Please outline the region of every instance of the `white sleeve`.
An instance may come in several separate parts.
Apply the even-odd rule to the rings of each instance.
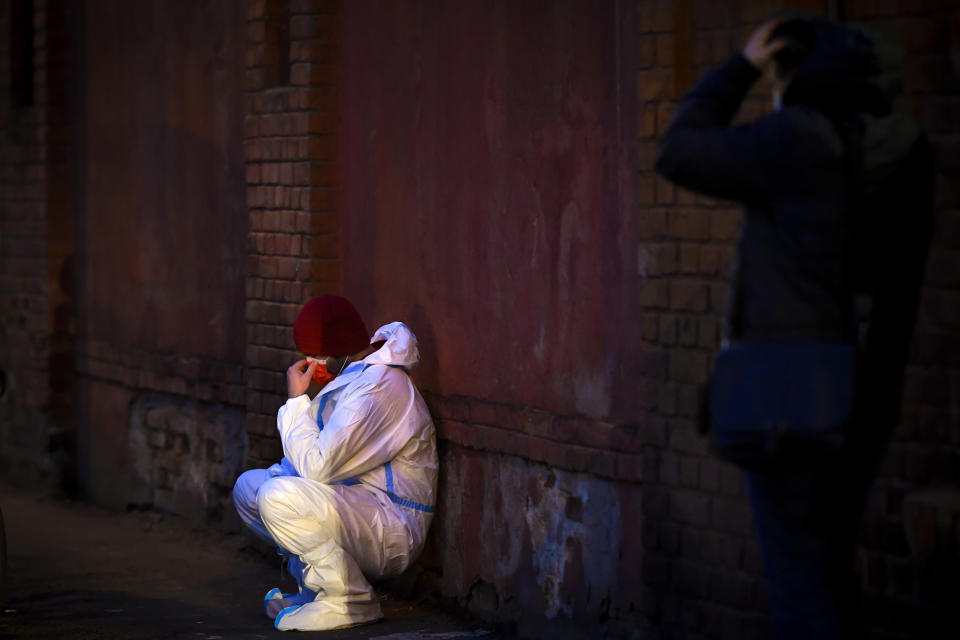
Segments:
[[[310,401],[308,396],[304,394],[289,399],[279,410],[277,417],[277,426],[280,434],[284,457],[294,468],[300,477],[306,477],[303,472],[302,452],[308,447],[307,443],[319,433],[315,420],[311,420],[309,414]]]
[[[393,459],[405,446],[410,436],[397,414],[403,412],[391,411],[388,392],[379,385],[361,384],[339,402],[322,431],[308,415],[309,402],[304,395],[289,400],[278,412],[278,425],[284,453],[301,477],[329,483],[360,475]]]

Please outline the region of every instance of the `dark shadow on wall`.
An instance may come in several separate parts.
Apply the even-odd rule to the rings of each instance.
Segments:
[[[433,325],[429,319],[422,304],[416,303],[403,320],[416,335],[421,359],[419,364],[411,372],[411,376],[420,392],[433,390],[437,388],[440,375],[437,353],[439,347]]]

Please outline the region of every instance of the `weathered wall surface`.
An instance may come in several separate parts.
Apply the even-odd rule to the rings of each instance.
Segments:
[[[441,570],[441,591],[481,617],[515,625],[520,637],[597,637],[603,624],[611,637],[634,637],[642,626],[642,503],[642,494],[633,483],[603,479],[587,473],[566,471],[511,455],[473,449],[446,440],[441,443],[443,476],[431,543],[421,563],[425,569]]]
[[[713,458],[695,430],[696,397],[717,348],[740,207],[679,190],[653,173],[656,145],[684,88],[742,44],[753,26],[785,3],[656,0],[625,7],[613,2],[580,15],[580,6],[504,6],[354,5],[343,9],[343,289],[374,323],[402,316],[420,336],[426,360],[415,376],[425,390],[444,442],[445,483],[434,548],[424,561],[442,570],[444,592],[493,617],[564,619],[675,637],[764,637],[770,632],[767,607],[751,516],[738,470]],[[955,592],[935,564],[952,553],[957,492],[957,309],[954,154],[957,14],[948,4],[908,7],[844,1],[835,5],[845,18],[868,20],[908,47],[910,69],[907,105],[931,134],[939,156],[938,220],[905,400],[905,417],[865,517],[859,556],[869,618],[876,634],[905,638],[924,611],[941,611]],[[577,520],[542,495],[547,470],[582,475],[557,491],[609,507],[611,535],[590,540],[595,554],[620,557],[615,577],[578,556]],[[612,176],[635,154],[636,226],[606,205],[633,206]],[[631,118],[637,137],[634,149],[619,155],[607,135]],[[739,118],[754,118],[769,108],[762,82]],[[616,523],[627,495],[639,512],[627,537]],[[627,38],[602,26],[616,14],[636,29]],[[520,516],[536,502],[543,526]],[[548,565],[561,549],[564,571],[542,571]],[[787,3],[826,12],[826,2]],[[617,69],[630,71],[624,84],[616,87]],[[564,30],[575,14],[578,32]],[[576,590],[565,576],[583,577]],[[615,53],[629,41],[630,57]]]
[[[181,514],[195,521],[221,518],[228,492],[243,466],[247,445],[245,413],[242,408],[198,402],[188,398],[148,392],[138,394],[129,409],[128,444],[132,466],[139,481],[148,488],[146,502],[161,510]]]
[[[435,533],[435,549],[425,560],[441,568],[444,593],[493,618],[580,622],[589,628],[606,615],[626,616],[640,608],[639,512],[639,488],[622,481],[638,479],[643,470],[637,424],[639,418],[636,241],[632,154],[636,128],[634,9],[631,3],[350,3],[342,4],[342,287],[371,325],[403,318],[419,336],[424,361],[412,374],[425,392],[443,441],[443,491]]]
[[[631,362],[630,337],[624,329],[633,308],[632,287],[636,278],[631,177],[626,165],[636,121],[628,65],[633,65],[633,51],[620,25],[631,22],[632,7],[619,3],[574,3],[557,5],[508,3],[398,3],[350,3],[343,7],[343,136],[352,142],[344,145],[344,248],[344,288],[373,322],[401,316],[429,326],[423,345],[432,362],[422,382],[432,391],[446,396],[463,395],[593,418],[629,416],[635,394],[624,374]]]
[[[178,470],[166,465],[168,479],[154,487],[144,461],[157,441],[176,448],[184,427],[165,420],[168,435],[151,442],[137,436],[143,404],[164,405],[166,411],[193,415],[196,436],[182,452],[186,460],[207,450],[209,440],[222,450],[245,449],[247,440],[209,416],[227,413],[236,424],[245,405],[243,363],[245,347],[244,274],[247,221],[242,157],[244,24],[242,7],[233,2],[193,3],[89,1],[83,14],[85,72],[82,106],[84,144],[80,152],[83,192],[77,240],[82,252],[78,310],[80,409],[78,416],[80,477],[87,495],[106,504],[193,502],[204,499],[212,513],[221,512],[233,481],[217,476],[210,491],[177,476]],[[240,469],[243,454],[230,456]]]

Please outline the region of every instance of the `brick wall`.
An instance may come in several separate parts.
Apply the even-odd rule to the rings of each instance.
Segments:
[[[708,68],[726,58],[739,43],[744,31],[772,9],[755,3],[730,4],[665,0],[640,4],[638,12],[639,44],[638,50],[639,136],[638,148],[639,264],[644,280],[637,291],[644,309],[642,320],[644,364],[641,375],[649,397],[644,428],[652,434],[649,454],[655,467],[642,487],[644,520],[644,627],[669,638],[759,638],[769,636],[758,550],[752,537],[752,521],[739,470],[710,456],[704,439],[696,433],[697,395],[708,374],[722,331],[722,317],[728,293],[728,276],[740,220],[739,207],[733,203],[717,201],[680,189],[653,172],[658,140],[670,122],[676,102],[686,88]],[[757,112],[758,101],[750,101],[743,110]]]
[[[231,499],[233,485],[244,461],[246,433],[243,408],[230,404],[201,402],[179,395],[142,391],[135,396],[129,411],[129,451],[139,479],[149,488],[148,504],[157,509],[183,515],[195,522],[215,522],[225,520],[230,528],[234,522]]]
[[[7,478],[53,487],[72,484],[73,429],[69,416],[72,398],[72,328],[69,323],[72,242],[69,225],[60,224],[70,216],[70,190],[59,188],[59,183],[69,171],[68,68],[67,8],[63,2],[8,0],[0,4],[0,194],[0,367],[6,376],[6,392],[0,400],[0,466]]]
[[[645,387],[651,398],[645,422],[655,441],[647,452],[658,468],[644,485],[644,610],[647,628],[667,638],[762,638],[769,633],[766,600],[751,516],[738,469],[711,458],[693,423],[696,389],[705,380],[720,336],[720,322],[728,287],[727,277],[740,215],[738,206],[684,192],[653,172],[657,140],[667,126],[677,100],[688,84],[743,44],[752,27],[784,3],[769,2],[719,3],[691,0],[663,0],[639,3],[639,118],[638,177],[640,265],[645,277],[638,293],[645,308],[642,320]],[[948,3],[907,4],[841,1],[837,7],[842,16],[877,26],[906,47],[909,55],[908,99],[903,107],[912,110],[931,137],[938,152],[937,232],[930,258],[904,399],[905,415],[869,504],[860,539],[859,566],[866,597],[866,613],[875,638],[908,638],[958,593],[943,571],[930,568],[957,548],[946,541],[955,535],[960,417],[957,404],[960,315],[958,283],[956,155],[958,70],[956,64],[958,14]],[[769,108],[768,88],[760,81],[737,118],[752,119]],[[827,3],[804,2],[804,7],[825,12]]]
[[[244,131],[249,226],[246,290],[247,348],[247,429],[250,440],[248,466],[270,465],[283,455],[276,434],[276,411],[286,398],[285,370],[296,358],[291,326],[302,303],[320,293],[336,293],[340,289],[338,232],[338,105],[339,2],[321,0],[255,0],[247,3],[246,115]]]

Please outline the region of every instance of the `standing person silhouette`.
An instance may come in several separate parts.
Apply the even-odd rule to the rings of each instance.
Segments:
[[[903,77],[903,52],[865,29],[797,13],[771,20],[757,28],[742,51],[705,75],[684,97],[662,141],[656,169],[668,179],[691,190],[744,203],[745,212],[738,242],[725,324],[724,345],[760,341],[841,340],[848,338],[852,283],[870,293],[869,324],[860,342],[853,416],[844,450],[801,469],[745,471],[777,639],[862,638],[858,585],[854,571],[856,536],[870,485],[899,416],[899,397],[932,227],[933,162],[929,144],[914,120],[893,110]],[[774,112],[751,123],[732,127],[731,121],[748,92],[764,71],[772,75]]]

